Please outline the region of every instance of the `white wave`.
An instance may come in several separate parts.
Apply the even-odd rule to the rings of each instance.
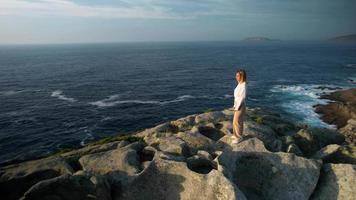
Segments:
[[[225,98],[231,98],[235,96],[229,94],[225,94],[224,97]]]
[[[335,85],[327,84],[328,85],[312,84],[299,84],[297,85],[276,85],[271,88],[270,91],[276,94],[281,94],[283,95],[278,97],[281,98],[283,102],[280,106],[286,110],[287,112],[292,113],[303,118],[303,122],[313,125],[327,127],[331,128],[335,128],[335,125],[330,125],[322,121],[321,120],[319,114],[315,113],[315,108],[312,106],[319,104],[326,104],[331,101],[327,99],[320,99],[321,95],[330,93],[335,91],[346,88]],[[274,95],[273,98],[277,98]]]
[[[23,91],[18,91],[10,90],[8,91],[0,91],[0,95],[7,96],[9,96],[17,94]]]
[[[86,135],[81,141],[80,144],[81,146],[85,146],[86,142],[89,140],[93,140],[94,139],[93,135],[89,132],[90,131],[86,129],[83,131],[87,134]]]
[[[94,105],[100,107],[111,107],[120,104],[134,103],[139,104],[153,104],[162,105],[177,102],[184,101],[188,99],[195,98],[197,98],[191,95],[184,95],[180,96],[175,99],[166,101],[148,100],[119,100],[117,99],[121,96],[119,95],[112,95],[105,99],[89,103],[90,105]]]
[[[72,102],[76,102],[77,100],[73,98],[67,97],[65,96],[61,90],[55,90],[57,91],[53,91],[51,95],[52,97],[56,97],[61,100]]]
[[[297,85],[276,85],[272,87],[270,91],[275,92],[280,92],[289,93],[295,95],[303,96],[307,96],[311,98],[318,98],[321,96],[319,95],[330,93],[337,90],[341,89],[341,87],[339,86],[329,84],[325,85],[315,84],[301,84]]]
[[[99,121],[104,122],[102,121],[107,121],[113,119],[112,117],[104,117]]]
[[[350,63],[351,64],[346,64],[346,67],[352,68],[356,68],[356,64]]]

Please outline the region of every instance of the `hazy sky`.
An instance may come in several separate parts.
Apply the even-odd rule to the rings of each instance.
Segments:
[[[0,44],[19,43],[63,43],[86,42],[153,41],[218,40],[238,40],[246,37],[261,36],[286,40],[306,40],[323,39],[339,35],[356,33],[356,0],[86,0],[0,0]]]

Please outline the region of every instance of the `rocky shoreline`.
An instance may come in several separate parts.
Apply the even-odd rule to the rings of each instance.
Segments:
[[[301,126],[282,118],[279,114],[256,108],[247,107],[244,129],[244,140],[237,144],[231,144],[230,135],[232,131],[232,124],[233,113],[230,109],[194,114],[125,136],[117,136],[90,144],[82,148],[56,154],[45,158],[8,165],[0,168],[0,187],[1,199],[7,200],[18,199],[26,200],[43,199],[96,199],[105,200],[138,199],[284,199],[353,199],[356,195],[356,149],[354,144],[346,142],[344,135],[336,131],[323,128],[314,128]]]
[[[321,119],[327,123],[336,125],[342,135],[343,134],[346,138],[347,142],[351,143],[356,145],[356,88],[351,88],[353,89],[341,90],[331,93],[322,96],[319,98],[326,99],[333,101],[325,105],[321,105],[319,104],[315,106],[315,112],[321,114]]]

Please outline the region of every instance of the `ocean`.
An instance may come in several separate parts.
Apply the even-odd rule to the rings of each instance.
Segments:
[[[95,44],[23,45],[0,46],[0,163],[15,160],[31,159],[47,155],[64,148],[76,148],[96,140],[110,136],[144,129],[191,114],[204,112],[209,109],[218,110],[233,106],[233,91],[236,86],[235,74],[237,69],[242,68],[247,71],[247,107],[257,106],[279,112],[287,118],[314,126],[336,128],[322,122],[314,111],[312,106],[316,104],[326,104],[327,100],[318,98],[321,94],[356,86],[356,45],[321,42],[277,42],[256,43],[236,42],[175,42]]]

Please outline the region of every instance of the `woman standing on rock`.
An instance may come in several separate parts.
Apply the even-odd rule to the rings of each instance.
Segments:
[[[246,88],[246,81],[247,79],[245,70],[241,69],[237,71],[236,75],[236,79],[238,83],[234,91],[234,109],[233,128],[232,143],[237,143],[242,140],[243,134],[243,123],[244,117],[246,110]]]

